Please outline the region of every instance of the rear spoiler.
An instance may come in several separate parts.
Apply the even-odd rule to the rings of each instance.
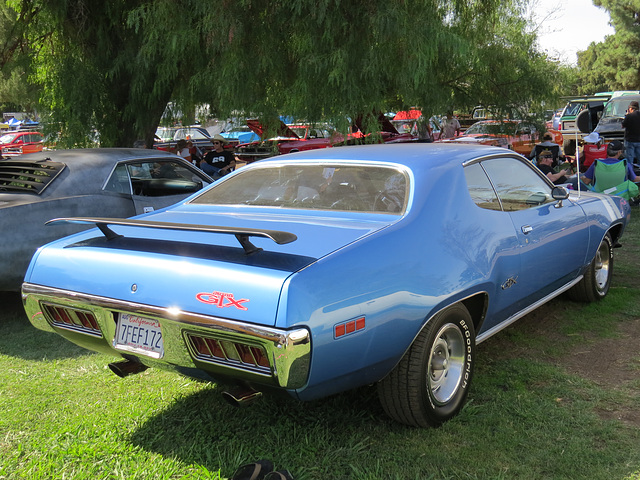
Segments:
[[[70,218],[58,218],[47,221],[44,225],[73,224],[95,224],[109,241],[124,236],[114,232],[108,225],[115,225],[173,230],[231,234],[235,236],[247,255],[258,252],[263,250],[250,243],[249,237],[264,237],[272,240],[279,245],[291,243],[297,239],[296,235],[292,233],[281,231],[262,229],[239,228],[220,226],[149,221],[145,220],[112,218],[88,217],[74,217]]]

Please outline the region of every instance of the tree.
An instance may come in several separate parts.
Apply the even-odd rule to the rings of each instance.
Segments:
[[[39,89],[28,80],[30,73],[30,50],[25,38],[23,29],[32,19],[28,16],[18,16],[15,10],[7,5],[6,1],[2,0],[0,5],[0,108],[4,111],[23,111],[33,114],[37,109]]]
[[[38,53],[34,57],[37,79],[46,91],[43,100],[60,135],[77,143],[92,128],[99,132],[102,145],[131,145],[138,137],[150,141],[169,99],[183,112],[192,111],[195,104],[204,103],[217,115],[241,114],[270,117],[284,113],[309,120],[354,118],[364,114],[375,119],[377,112],[417,105],[432,113],[484,103],[502,109],[518,104],[530,108],[555,95],[554,86],[558,67],[535,49],[535,34],[527,33],[521,15],[524,0],[351,0],[224,0],[212,3],[195,0],[112,0],[98,3],[89,0],[17,0],[20,14],[34,16],[28,34]]]
[[[604,8],[609,14],[615,31],[613,35],[607,36],[603,42],[592,43],[587,50],[578,54],[579,76],[580,88],[582,92],[591,93],[598,91],[619,90],[638,90],[640,86],[640,59],[637,54],[640,49],[640,0],[593,0],[594,4]]]

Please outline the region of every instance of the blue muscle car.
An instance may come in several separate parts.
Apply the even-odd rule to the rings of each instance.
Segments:
[[[529,161],[514,152],[498,147],[440,144],[399,144],[344,147],[309,151],[261,161],[237,171],[173,207],[130,219],[82,217],[55,220],[51,223],[95,224],[97,228],[53,242],[35,253],[23,285],[23,300],[31,322],[38,328],[54,332],[85,348],[122,357],[109,367],[122,376],[152,367],[169,368],[186,375],[235,385],[225,395],[233,404],[248,401],[268,390],[281,390],[300,400],[309,400],[377,382],[382,406],[393,419],[413,426],[439,425],[461,410],[472,378],[476,344],[564,291],[579,301],[596,301],[607,295],[612,275],[614,249],[631,215],[625,199],[584,192],[570,192],[552,184]]]

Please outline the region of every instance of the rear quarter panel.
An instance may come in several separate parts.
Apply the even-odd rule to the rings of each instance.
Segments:
[[[439,310],[471,294],[492,288],[490,261],[499,244],[472,234],[469,205],[471,201],[452,201],[452,192],[467,186],[461,174],[452,184],[420,186],[421,190],[431,193],[415,195],[417,202],[407,216],[382,230],[343,248],[293,275],[285,285],[276,323],[278,327],[308,326],[312,333],[312,367],[307,387],[298,391],[299,398],[306,400],[379,381],[394,367],[428,319]],[[334,326],[365,316],[365,329],[335,339]],[[464,251],[477,251],[478,255],[465,255]]]

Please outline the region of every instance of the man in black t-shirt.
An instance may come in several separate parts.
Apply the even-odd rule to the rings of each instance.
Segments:
[[[640,107],[638,101],[631,101],[625,117],[622,122],[622,125],[625,130],[624,141],[625,139],[625,154],[627,161],[631,164],[640,164]]]
[[[571,175],[571,172],[565,169],[555,172],[553,168],[553,154],[550,150],[546,150],[541,152],[538,158],[538,163],[537,165],[539,169],[543,173],[556,185],[565,184],[567,181],[566,175]]]
[[[234,169],[236,165],[235,155],[230,151],[223,149],[227,139],[216,133],[212,138],[213,150],[207,153],[203,158],[204,162],[201,163],[202,170],[213,178],[216,179],[228,173]]]

